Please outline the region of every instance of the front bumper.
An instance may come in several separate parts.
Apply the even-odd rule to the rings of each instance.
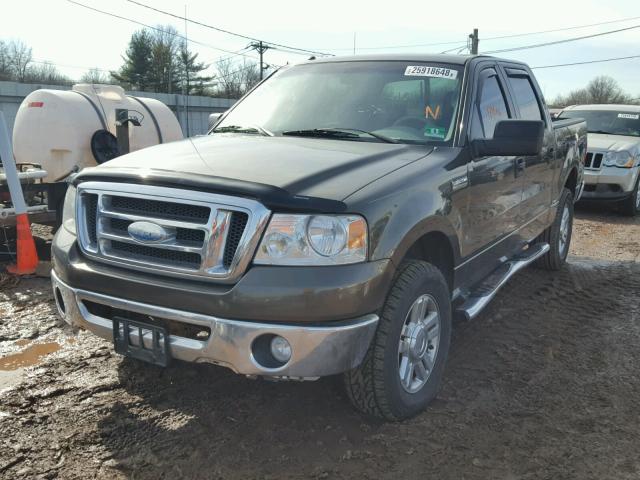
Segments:
[[[195,313],[222,318],[270,323],[306,323],[314,325],[361,317],[379,310],[382,306],[393,279],[395,267],[389,259],[349,265],[314,267],[252,266],[234,286],[174,278],[162,275],[155,275],[109,265],[86,258],[79,250],[75,236],[60,228],[55,237],[52,247],[53,268],[61,281],[70,286],[116,298],[123,298],[135,302],[169,308],[186,308]]]
[[[183,361],[212,363],[227,367],[240,374],[300,379],[310,379],[344,372],[356,367],[361,363],[374,335],[379,316],[370,314],[349,321],[333,323],[325,326],[312,326],[289,324],[274,324],[232,320],[127,300],[71,287],[62,281],[53,270],[51,278],[58,309],[65,321],[73,326],[86,329],[108,340],[113,340],[112,320],[109,313],[100,313],[114,311],[134,314],[207,328],[210,333],[207,339],[202,340],[169,333],[169,349],[172,357]],[[282,366],[272,368],[262,365],[254,354],[257,339],[264,335],[279,335],[288,340],[292,350],[291,359]],[[134,344],[139,344],[138,332],[132,332],[129,340]],[[143,343],[150,341],[143,335]]]
[[[583,200],[593,200],[597,199],[606,200],[620,200],[629,196],[633,191],[637,181],[640,170],[640,167],[626,168],[603,166],[600,170],[596,171],[590,170],[585,170],[584,175],[584,190],[582,196]]]

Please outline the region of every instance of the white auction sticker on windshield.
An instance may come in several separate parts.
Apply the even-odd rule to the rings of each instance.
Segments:
[[[640,114],[631,114],[619,113],[617,118],[632,119],[636,120],[640,119]]]
[[[453,79],[452,80],[457,78],[458,71],[456,70],[442,67],[424,66],[407,66],[404,75],[407,76],[420,76],[440,78]]]

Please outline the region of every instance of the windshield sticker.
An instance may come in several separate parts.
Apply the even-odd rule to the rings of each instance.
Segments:
[[[632,119],[636,120],[640,119],[640,114],[631,114],[619,113],[618,116],[618,118],[628,119]]]
[[[407,66],[404,75],[407,76],[420,76],[449,79],[453,80],[457,78],[458,71],[456,70],[441,67],[423,66]]]
[[[430,105],[427,105],[425,111],[425,116],[428,120],[428,118],[432,118],[436,120],[440,118],[441,114],[441,106],[436,104],[435,109],[432,109]]]
[[[446,130],[445,128],[437,127],[427,127],[424,132],[424,136],[434,137],[437,138],[444,139],[446,136]]]

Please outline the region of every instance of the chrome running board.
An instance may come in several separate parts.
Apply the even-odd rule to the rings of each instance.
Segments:
[[[500,288],[514,275],[549,251],[550,247],[548,243],[538,243],[529,247],[526,251],[501,265],[482,282],[456,310],[456,313],[468,320],[475,318],[489,303],[494,297]]]

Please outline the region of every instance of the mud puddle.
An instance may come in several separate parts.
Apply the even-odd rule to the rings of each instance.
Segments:
[[[27,347],[20,351],[0,358],[0,392],[10,388],[20,383],[24,376],[26,368],[38,365],[42,362],[45,357],[60,350],[63,346],[58,342],[33,343],[28,339],[19,339],[14,342],[14,346]]]
[[[41,359],[45,356],[60,350],[61,346],[58,342],[49,342],[47,343],[40,343],[31,345],[19,353],[0,358],[0,371],[11,371],[26,367],[32,366],[38,364]],[[20,340],[15,343],[19,344]]]

